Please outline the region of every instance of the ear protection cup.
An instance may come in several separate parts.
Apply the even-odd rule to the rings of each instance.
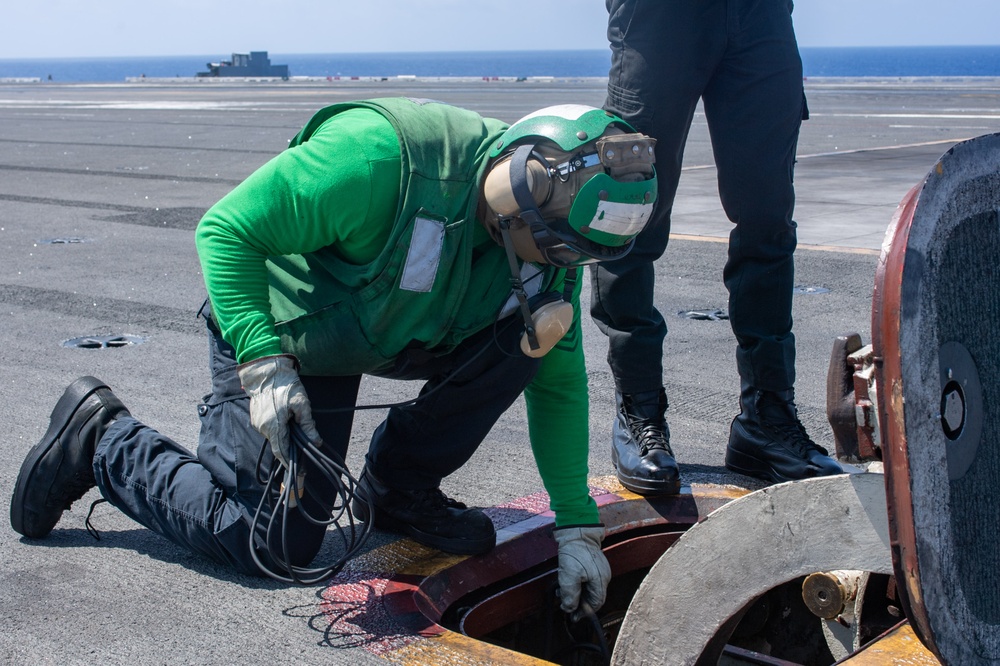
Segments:
[[[520,346],[523,353],[531,358],[540,358],[546,354],[565,336],[572,324],[574,315],[573,306],[568,302],[564,301],[560,294],[553,292],[547,292],[536,296],[529,301],[532,313],[538,349],[531,349],[527,333],[522,336]]]
[[[513,192],[510,170],[512,157],[508,156],[499,160],[489,171],[484,182],[484,196],[490,208],[501,216],[510,217],[516,216],[522,211]],[[552,184],[546,164],[533,154],[526,162],[526,174],[528,187],[537,206],[544,204],[551,194]]]

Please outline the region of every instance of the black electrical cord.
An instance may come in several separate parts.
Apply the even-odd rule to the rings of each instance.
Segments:
[[[314,443],[310,441],[297,423],[291,423],[292,444],[288,469],[275,461],[267,477],[262,497],[250,525],[250,550],[255,563],[262,572],[276,580],[303,585],[313,585],[329,578],[339,572],[349,560],[358,555],[373,528],[370,520],[360,525],[351,507],[352,500],[366,502],[369,516],[375,511],[370,499],[356,492],[358,482],[348,471],[342,460],[328,456]],[[288,524],[294,510],[314,525],[335,526],[344,552],[330,564],[313,568],[292,565],[290,558]],[[318,517],[310,514],[301,500],[307,491],[304,482],[303,460],[308,460],[314,470],[324,475],[333,487],[333,504],[328,515]],[[271,503],[271,511],[264,532],[267,553],[274,566],[268,566],[258,555],[255,540],[262,523],[266,503]],[[280,538],[280,551],[271,545]],[[258,461],[258,477],[263,453],[263,449]],[[276,495],[277,499],[272,504],[269,499]],[[321,504],[319,498],[312,497]]]
[[[574,646],[577,651],[594,653],[600,656],[601,664],[610,664],[611,658],[611,652],[599,617],[587,601],[581,599],[579,607],[581,614],[579,622],[585,622],[590,625],[592,636],[596,641],[596,643],[580,641]]]
[[[565,612],[560,609],[559,590],[558,582],[554,580],[549,587],[548,596],[552,601],[546,606],[545,624],[549,629],[546,633],[544,655],[546,659],[560,663],[579,663],[579,653],[597,654],[602,666],[611,664],[611,650],[608,644],[600,618],[589,603],[581,597],[579,604],[580,617],[574,620],[572,612]],[[555,633],[557,628],[561,628],[570,644],[567,648],[557,649]],[[589,630],[590,635],[580,636]]]

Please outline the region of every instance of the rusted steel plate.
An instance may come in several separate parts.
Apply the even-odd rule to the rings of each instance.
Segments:
[[[944,664],[996,664],[1000,659],[1000,517],[997,500],[1000,477],[1000,287],[1000,135],[987,135],[957,145],[940,159],[922,183],[911,190],[902,201],[887,232],[877,270],[873,301],[872,326],[880,421],[895,572],[914,631]]]

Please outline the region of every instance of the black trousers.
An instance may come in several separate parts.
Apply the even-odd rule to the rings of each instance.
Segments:
[[[250,423],[249,400],[239,381],[233,348],[222,339],[209,318],[209,360],[213,388],[198,407],[201,426],[197,455],[134,418],[121,419],[110,428],[97,447],[94,468],[101,495],[138,522],[182,546],[248,574],[261,575],[251,552],[270,565],[262,530],[250,544],[251,521],[265,490],[258,473],[258,457],[265,472],[274,463],[268,445]],[[520,353],[517,344],[523,327],[514,318],[510,318],[473,336],[450,354],[438,357],[416,352],[402,356],[390,375],[400,379],[427,379],[416,404],[390,408],[386,419],[373,434],[365,464],[389,486],[404,489],[432,488],[468,461],[503,412],[516,400],[535,374],[539,362]],[[361,377],[302,377],[327,454],[344,455],[347,450]],[[312,560],[322,544],[325,530],[292,512],[289,526],[292,563],[302,567]],[[305,501],[325,497],[331,483],[307,467]],[[320,508],[314,503],[306,505],[317,515]],[[265,508],[263,525],[270,512]]]
[[[653,304],[654,263],[667,247],[671,214],[688,133],[699,99],[703,102],[717,167],[720,198],[728,218],[734,223],[723,278],[729,292],[729,316],[737,341],[737,367],[742,379],[763,390],[782,390],[793,386],[795,351],[791,314],[796,226],[792,219],[794,203],[793,169],[798,132],[805,112],[801,63],[791,20],[792,0],[607,0],[609,15],[608,35],[612,52],[606,108],[657,140],[656,157],[658,196],[653,219],[639,236],[632,252],[621,260],[593,267],[592,316],[609,338],[608,360],[620,392],[631,393],[654,390],[663,385],[662,350],[667,325]]]

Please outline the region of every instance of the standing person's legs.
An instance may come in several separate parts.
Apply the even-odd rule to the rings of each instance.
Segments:
[[[791,301],[794,276],[793,255],[796,245],[796,226],[792,218],[795,198],[793,180],[796,145],[803,112],[802,70],[787,0],[771,0],[732,3],[730,17],[730,47],[703,95],[718,172],[720,196],[725,211],[735,226],[730,236],[729,256],[723,275],[729,294],[729,317],[738,343],[737,362],[740,375],[762,390],[785,390],[794,384],[794,338],[792,334]]]
[[[731,3],[728,19],[729,47],[703,97],[719,174],[720,198],[728,216],[734,223],[723,280],[730,292],[729,311],[731,324],[737,339],[737,366],[741,379],[741,413],[732,423],[726,461],[731,469],[777,481],[841,472],[841,467],[810,439],[798,418],[794,404],[795,348],[791,316],[796,226],[792,218],[794,203],[793,171],[798,134],[804,110],[801,63],[791,21],[790,0],[739,0]]]
[[[637,238],[632,251],[621,260],[596,265],[591,272],[593,289],[591,312],[596,324],[609,338],[608,360],[616,383],[617,414],[613,433],[612,458],[621,482],[632,491],[646,494],[678,492],[679,474],[670,446],[665,414],[668,402],[663,388],[662,349],[668,326],[654,304],[654,262],[662,256],[668,241],[672,206],[680,175],[685,143],[701,93],[725,47],[725,2],[714,0],[699,2],[664,2],[660,0],[608,0],[609,19],[608,36],[612,53],[606,108],[656,140],[657,200],[653,217]]]
[[[653,304],[654,262],[662,256],[668,242],[672,206],[679,179],[685,144],[700,94],[723,47],[724,3],[715,0],[693,3],[650,0],[609,0],[608,34],[612,55],[605,108],[656,140],[657,199],[652,219],[638,236],[631,252],[620,260],[596,264],[592,270],[593,289],[592,317],[609,339],[608,359],[619,391],[628,394],[658,390],[662,384],[662,343],[668,328]]]
[[[513,403],[534,377],[540,360],[521,354],[518,344],[523,329],[517,316],[509,318],[472,336],[450,354],[409,368],[400,368],[400,375],[429,378],[415,404],[393,407],[373,436],[361,485],[375,504],[375,526],[404,533],[420,542],[445,551],[466,554],[486,552],[495,545],[495,533],[492,523],[484,513],[444,496],[439,489],[441,481],[468,461],[500,417]]]

